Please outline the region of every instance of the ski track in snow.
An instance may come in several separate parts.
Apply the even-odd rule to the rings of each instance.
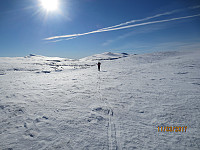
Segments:
[[[98,76],[98,80],[100,80],[96,83],[98,83],[98,89],[99,97],[103,104],[104,102],[108,116],[108,130],[107,128],[108,132],[107,130],[108,134],[108,149],[110,150],[114,150],[118,149],[118,144],[116,134],[117,130],[116,129],[116,122],[113,121],[114,113],[110,103],[108,102],[110,101],[106,101],[106,99],[102,97],[101,90],[101,84],[103,84],[101,80],[101,75],[99,72]],[[95,110],[102,110],[102,108],[100,107]]]
[[[52,150],[56,149],[63,150],[92,150],[96,149],[113,150],[150,149],[175,149],[173,150],[191,149],[200,150],[200,101],[200,59],[199,61],[200,51],[184,51],[176,52],[170,51],[139,55],[133,55],[106,53],[100,54],[77,60],[71,60],[62,58],[38,56],[32,55],[25,58],[0,58],[0,150]],[[158,132],[158,126],[187,126],[187,132]],[[96,64],[98,60],[101,60],[102,66],[102,71],[98,73]]]

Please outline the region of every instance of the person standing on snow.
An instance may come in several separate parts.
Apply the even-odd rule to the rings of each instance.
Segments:
[[[97,63],[98,67],[98,71],[100,71],[100,67],[101,63],[99,62]]]

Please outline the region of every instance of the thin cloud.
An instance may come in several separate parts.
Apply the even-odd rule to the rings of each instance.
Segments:
[[[196,17],[200,16],[200,14],[199,14],[188,16],[181,17],[168,19],[163,20],[153,21],[141,23],[131,25],[127,25],[129,24],[138,22],[145,21],[155,18],[163,16],[172,14],[183,11],[185,9],[178,9],[176,10],[172,10],[174,11],[167,12],[160,14],[155,15],[150,17],[148,17],[141,19],[137,20],[133,20],[123,23],[117,25],[104,28],[89,32],[76,34],[67,35],[57,36],[50,37],[45,39],[46,40],[50,40],[59,39],[61,40],[50,41],[53,42],[57,42],[65,40],[68,40],[76,38],[80,36],[92,34],[104,32],[106,32],[118,30],[130,28],[152,24],[160,23],[164,22],[168,22],[177,20],[190,18],[195,17]],[[200,7],[200,5],[196,6],[190,7],[187,9],[195,9]],[[62,38],[66,38],[67,39],[62,39]]]
[[[126,38],[134,35],[147,33],[152,32],[163,29],[163,28],[167,28],[166,27],[165,25],[158,24],[160,25],[157,25],[146,27],[141,30],[134,30],[130,32],[126,33],[122,35],[119,35],[119,36],[106,41],[103,43],[102,42],[102,46],[106,46],[111,44],[119,40],[124,39]]]
[[[200,5],[195,6],[189,7],[189,9],[195,9],[200,8]]]
[[[163,13],[148,17],[141,19],[136,20],[132,20],[127,22],[112,26],[100,29],[98,30],[101,30],[113,28],[121,26],[126,25],[133,23],[142,22],[140,21],[145,21],[156,18],[163,16],[169,15],[180,12],[184,11],[186,9],[177,9],[175,10]],[[198,6],[188,7],[188,9],[195,9],[200,8],[200,5],[196,5]]]

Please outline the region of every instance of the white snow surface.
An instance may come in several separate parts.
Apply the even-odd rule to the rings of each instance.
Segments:
[[[167,149],[182,150],[187,149],[200,150],[200,144],[200,51],[191,51],[169,52],[163,52],[139,55],[131,55],[107,53],[100,54],[77,60],[73,60],[55,57],[48,57],[33,55],[27,57],[7,58],[0,58],[0,150],[92,150],[109,150],[158,149],[163,150]],[[187,132],[158,132],[158,126],[187,126]],[[98,73],[96,63],[101,59],[101,71]]]

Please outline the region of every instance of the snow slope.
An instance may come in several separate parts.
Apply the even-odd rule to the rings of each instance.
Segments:
[[[79,60],[71,60],[63,58],[50,58],[42,56],[31,56],[23,58],[0,58],[0,148],[2,150],[77,150],[81,149],[98,150],[103,149],[107,150],[156,149],[181,149],[200,149],[200,136],[199,132],[200,122],[200,59],[200,51],[186,51],[182,52],[164,52],[140,55],[127,55],[121,54],[105,53],[96,55]],[[187,126],[187,132],[158,132],[158,126]],[[96,61],[101,60],[102,66],[102,72],[97,72]]]

